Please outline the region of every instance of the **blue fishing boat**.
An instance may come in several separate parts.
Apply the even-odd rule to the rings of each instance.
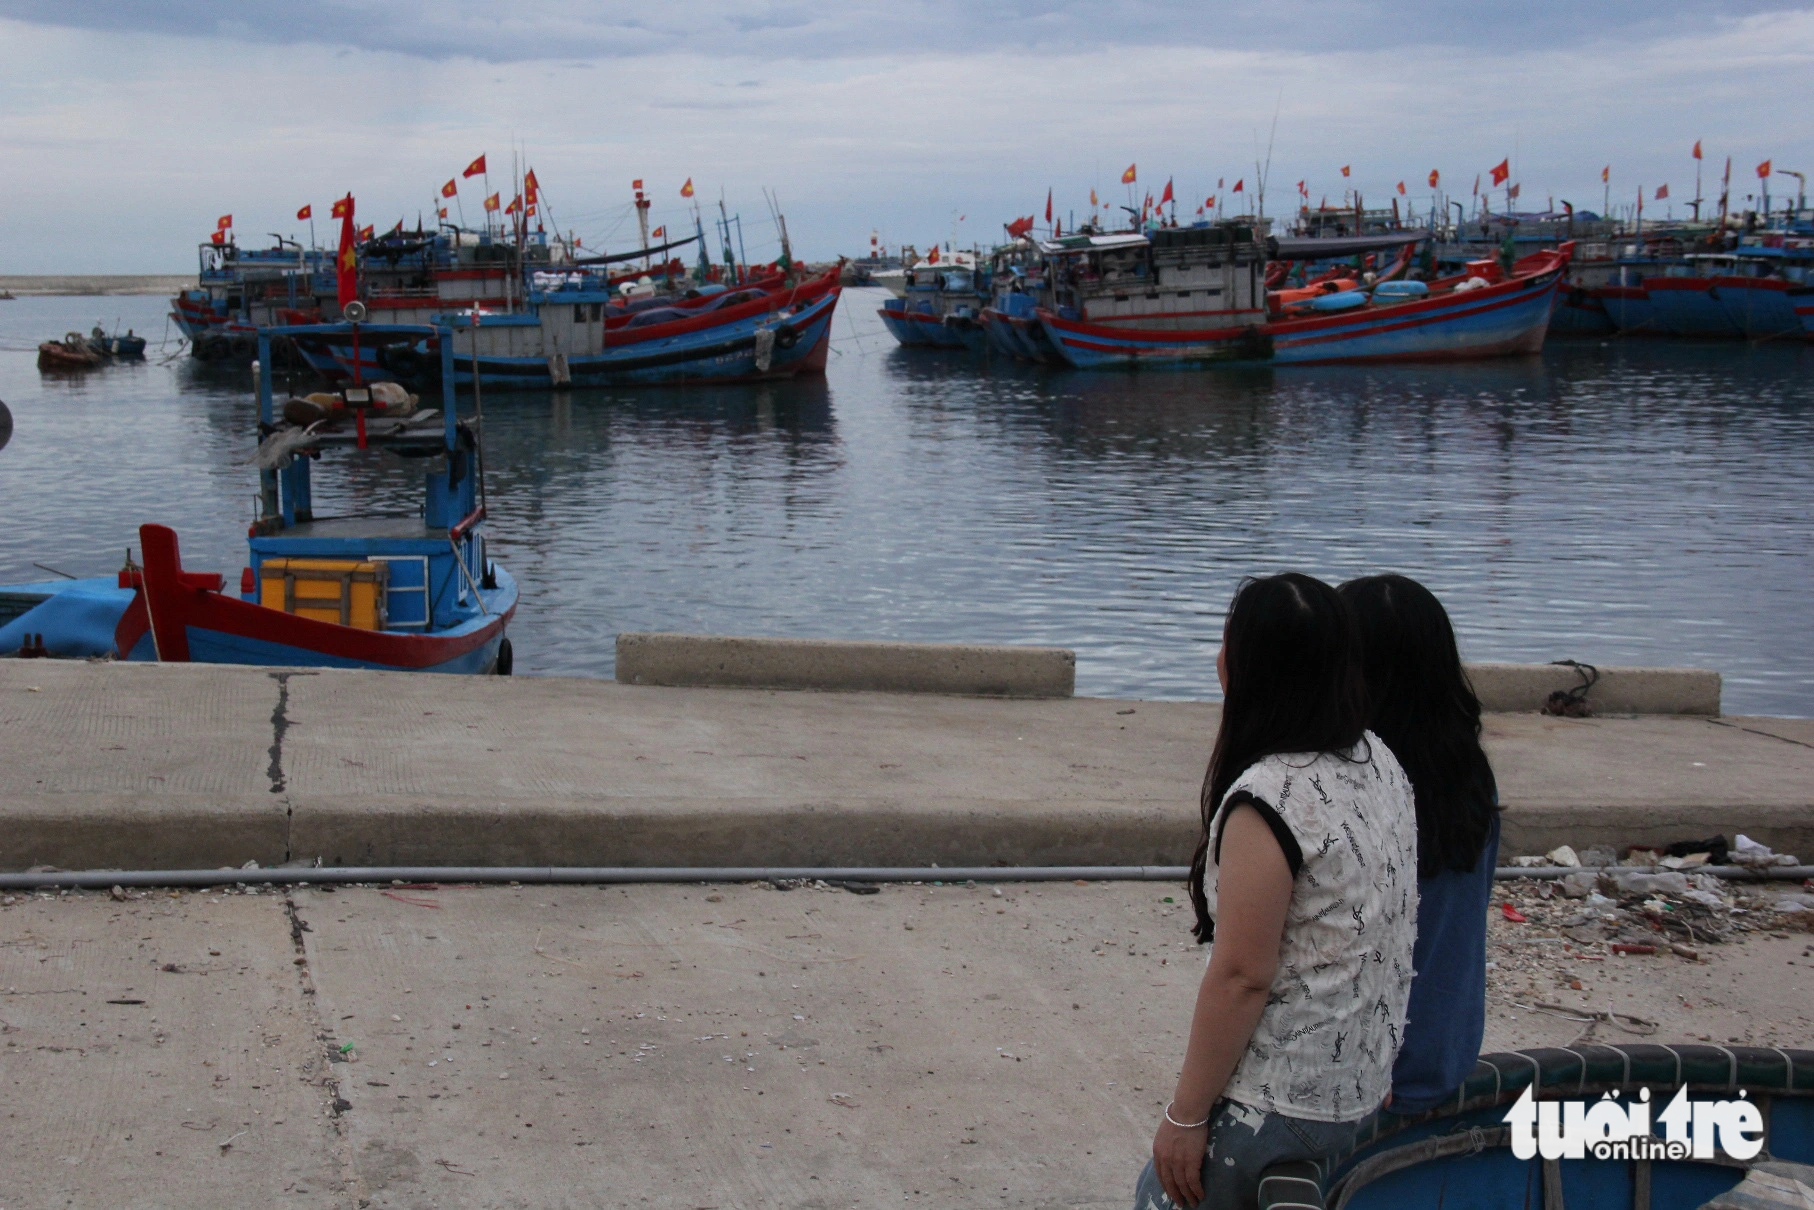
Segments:
[[[519,595],[512,577],[485,554],[483,466],[478,432],[457,418],[449,365],[440,409],[417,409],[410,400],[380,410],[369,387],[345,388],[334,412],[295,399],[278,408],[268,374],[260,378],[260,514],[248,537],[250,560],[233,595],[221,575],[185,570],[175,532],[156,523],[140,526],[141,559],[109,577],[20,585],[0,591],[0,650],[48,656],[465,673],[509,672],[514,661],[506,631]],[[325,452],[381,451],[426,462],[424,505],[409,516],[317,516],[312,505],[312,467]],[[451,331],[374,325],[373,339],[435,337],[451,360]],[[273,339],[313,332],[313,327],[261,329],[256,352],[268,360]]]
[[[1483,1056],[1454,1098],[1432,1111],[1414,1115],[1376,1114],[1323,1188],[1313,1172],[1277,1171],[1260,1203],[1275,1210],[1329,1206],[1333,1210],[1401,1210],[1442,1207],[1471,1210],[1561,1210],[1566,1206],[1639,1210],[1693,1210],[1718,1197],[1720,1207],[1784,1207],[1806,1203],[1767,1196],[1814,1176],[1804,1165],[1814,1164],[1814,1051],[1742,1046],[1591,1044]],[[1516,1155],[1547,1135],[1560,1142],[1569,1119],[1593,1123],[1608,1154],[1600,1159],[1580,1143],[1554,1158]],[[1741,1131],[1713,1122],[1744,1123],[1740,1158],[1728,1150]],[[1662,1158],[1673,1138],[1679,1158]]]
[[[384,376],[423,391],[441,386],[446,372],[455,386],[470,387],[476,375],[482,386],[528,389],[580,386],[662,385],[769,380],[823,372],[828,353],[831,322],[840,293],[836,266],[804,282],[777,276],[743,288],[706,292],[637,309],[599,285],[565,282],[531,293],[525,311],[500,314],[484,311],[444,314],[435,323],[452,334],[451,360],[438,346],[438,337],[413,336],[410,325],[362,325],[357,361],[376,364]],[[348,372],[354,359],[352,327],[292,331],[289,337],[311,362],[330,362]]]
[[[878,312],[890,334],[903,346],[983,350],[988,339],[980,318],[989,301],[988,275],[979,273],[974,255],[961,252],[941,253],[936,249],[907,272],[903,297],[888,300]]]
[[[1730,257],[1691,255],[1682,264],[1670,268],[1660,275],[1645,277],[1642,284],[1654,310],[1656,324],[1666,333],[1673,336],[1702,339],[1737,339],[1743,336],[1742,329],[1722,301],[1713,277],[1730,263]]]

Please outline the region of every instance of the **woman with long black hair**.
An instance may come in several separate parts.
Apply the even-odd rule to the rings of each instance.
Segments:
[[[1409,1114],[1434,1107],[1463,1082],[1476,1061],[1484,1032],[1486,916],[1500,841],[1496,781],[1481,742],[1481,707],[1463,669],[1451,621],[1438,599],[1424,586],[1402,575],[1377,575],[1349,581],[1338,590],[1353,610],[1360,635],[1371,728],[1399,760],[1413,787],[1417,830],[1419,902],[1409,1020],[1394,1070],[1390,1111]]]
[[[1198,995],[1180,1076],[1136,1191],[1136,1208],[1252,1206],[1263,1168],[1296,1159],[1324,1164],[1347,1145],[1357,1124],[1387,1096],[1412,977],[1411,950],[1416,911],[1415,832],[1410,786],[1392,753],[1365,730],[1366,708],[1354,617],[1333,588],[1309,576],[1289,573],[1244,581],[1231,603],[1217,665],[1225,704],[1200,799],[1202,826],[1189,880],[1198,940],[1213,944]]]

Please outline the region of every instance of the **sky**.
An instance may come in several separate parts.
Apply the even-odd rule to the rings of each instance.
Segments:
[[[352,191],[361,223],[431,220],[439,187],[483,152],[507,201],[512,157],[535,167],[553,223],[607,252],[634,246],[631,180],[644,180],[659,224],[692,226],[679,188],[690,177],[701,201],[741,215],[749,259],[768,260],[777,249],[769,198],[777,200],[797,254],[813,260],[866,252],[873,232],[885,244],[992,243],[1009,219],[1043,212],[1048,189],[1066,225],[1088,213],[1091,188],[1107,203],[1127,201],[1122,169],[1138,165],[1137,198],[1173,179],[1184,217],[1210,194],[1266,176],[1268,214],[1289,208],[1303,179],[1314,202],[1351,188],[1384,205],[1401,179],[1419,208],[1429,206],[1432,168],[1449,194],[1467,200],[1476,175],[1509,158],[1526,207],[1564,200],[1599,211],[1606,165],[1615,207],[1646,191],[1646,215],[1679,214],[1696,189],[1690,147],[1701,139],[1708,195],[1730,155],[1736,198],[1757,192],[1756,163],[1814,172],[1814,7],[1749,0],[1530,0],[1518,5],[1469,5],[1447,0],[1272,0],[1264,5],[1168,0],[1076,3],[1027,0],[683,0],[679,3],[304,0],[0,1],[0,273],[184,273],[223,213],[243,245],[266,246],[271,232],[310,238],[295,211],[312,203],[317,238],[328,242],[328,202]],[[483,193],[478,179],[461,183],[463,214],[476,221]],[[1777,174],[1769,187],[1779,200],[1796,182]]]

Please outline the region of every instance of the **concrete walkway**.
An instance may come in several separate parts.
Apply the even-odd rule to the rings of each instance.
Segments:
[[[0,1197],[5,1205],[396,1208],[605,1207],[665,1210],[910,1206],[1125,1207],[1176,1070],[1201,961],[1174,888],[1131,884],[1032,887],[886,886],[876,895],[741,886],[308,889],[286,894],[151,892],[0,896]],[[1673,956],[1564,960],[1556,927],[1577,905],[1558,900],[1552,922],[1494,926],[1487,1050],[1566,1045],[1585,1036],[1580,1018],[1527,1010],[1543,1000],[1655,1020],[1658,1039],[1808,1045],[1814,936],[1754,934],[1692,963]],[[1531,968],[1538,949],[1560,969]]]
[[[1213,704],[1074,699],[1019,701],[954,697],[638,687],[562,678],[456,678],[392,674],[0,660],[0,869],[212,867],[322,860],[325,864],[790,865],[1183,864],[1193,844],[1196,794],[1219,714]],[[1487,734],[1506,806],[1505,853],[1541,852],[1557,844],[1664,842],[1740,830],[1781,850],[1814,855],[1814,720],[1669,717],[1578,720],[1495,714]]]

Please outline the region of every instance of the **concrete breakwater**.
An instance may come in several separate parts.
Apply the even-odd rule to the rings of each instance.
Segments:
[[[343,671],[3,660],[0,679],[0,868],[214,868],[238,864],[720,866],[1178,865],[1187,858],[1195,832],[1197,788],[1220,713],[1214,703],[651,687],[562,678],[451,678]],[[1485,724],[1505,806],[1506,855],[1585,845],[1653,844],[1740,830],[1781,851],[1814,854],[1814,721],[1665,714],[1573,719],[1497,712]]]

